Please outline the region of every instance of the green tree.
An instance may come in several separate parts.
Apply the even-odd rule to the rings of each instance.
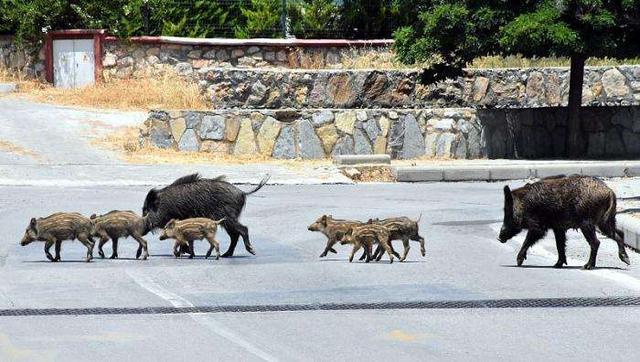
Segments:
[[[244,23],[236,27],[235,34],[237,38],[266,37],[277,37],[281,35],[282,0],[250,0],[248,6],[241,6],[241,12],[243,17]]]
[[[585,145],[581,130],[580,113],[585,60],[589,57],[607,57],[623,58],[639,56],[640,50],[640,0],[531,0],[527,1],[473,0],[439,1],[423,1],[429,5],[418,15],[415,23],[397,30],[394,34],[399,61],[407,63],[436,58],[436,65],[431,69],[425,71],[425,81],[434,81],[462,73],[461,69],[478,56],[520,54],[527,56],[567,56],[571,58],[570,82],[566,146],[568,156],[575,157],[584,155]]]
[[[334,0],[297,0],[288,2],[288,9],[287,13],[290,24],[291,32],[294,36],[302,38],[320,38],[335,37],[334,33],[338,30],[340,18],[339,13],[339,9]]]

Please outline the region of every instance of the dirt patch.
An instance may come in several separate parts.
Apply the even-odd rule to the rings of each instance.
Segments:
[[[41,155],[33,151],[5,140],[0,140],[0,151],[6,152],[18,155],[25,156],[29,157],[39,162],[43,161],[45,159]]]
[[[395,177],[391,167],[387,166],[359,166],[355,167],[350,167],[341,169],[341,171],[344,175],[357,182],[395,182]]]

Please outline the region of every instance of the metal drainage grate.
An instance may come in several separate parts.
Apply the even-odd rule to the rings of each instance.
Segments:
[[[448,301],[424,301],[369,303],[333,303],[299,304],[253,305],[207,306],[181,307],[140,307],[118,308],[57,308],[35,309],[0,309],[0,317],[33,316],[126,315],[157,314],[217,313],[285,312],[301,311],[371,310],[418,309],[490,309],[513,308],[568,308],[601,307],[640,306],[640,297],[607,297],[603,298],[553,298],[519,299],[470,300]]]

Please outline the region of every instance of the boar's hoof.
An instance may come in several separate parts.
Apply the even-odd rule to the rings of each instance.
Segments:
[[[630,260],[627,254],[626,253],[624,254],[619,255],[620,260],[628,265],[630,265]]]
[[[526,256],[518,256],[517,259],[517,266],[522,266],[522,265],[524,261],[525,259],[526,261]]]
[[[98,250],[98,255],[102,258],[104,259],[105,257],[105,255],[103,251],[101,249],[99,252]]]
[[[118,257],[118,255],[116,254],[112,254],[109,259],[117,259]]]
[[[256,255],[256,253],[253,247],[254,246],[248,246],[250,247],[246,248],[249,253],[253,255]]]
[[[335,254],[337,254],[337,252],[334,248],[330,248],[329,251]],[[326,253],[325,254],[326,256]]]
[[[142,253],[142,249],[140,248],[139,247],[136,253],[136,259],[138,259]]]
[[[595,268],[595,265],[591,264],[592,263],[588,263],[584,265],[582,269],[587,270],[591,270]]]
[[[559,261],[552,267],[557,268],[562,268],[565,263],[561,262],[563,261]]]

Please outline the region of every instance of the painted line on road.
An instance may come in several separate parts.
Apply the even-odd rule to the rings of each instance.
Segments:
[[[186,299],[170,291],[163,287],[147,275],[138,270],[127,269],[126,272],[136,283],[146,290],[169,302],[176,310],[189,311],[188,314],[198,323],[206,327],[218,335],[243,348],[248,352],[265,361],[277,361],[278,359],[260,348],[252,344],[236,333],[222,326],[214,320],[202,312],[198,311],[196,306]]]
[[[159,307],[89,308],[45,308],[23,309],[0,309],[0,317],[50,316],[123,315],[168,314],[188,314],[192,316],[203,316],[207,314],[228,313],[301,312],[318,311],[392,310],[413,309],[526,309],[553,308],[640,307],[640,296],[621,296],[619,297],[582,297],[548,298],[495,299],[479,300],[451,300],[429,301],[390,302],[370,303],[329,303],[295,304],[239,305],[177,307],[173,306]],[[228,331],[221,334],[226,338],[232,339],[237,343],[236,334]],[[275,358],[257,349],[257,355],[264,359],[274,360]],[[217,329],[227,330],[218,325],[212,324]],[[215,324],[210,318],[206,320]]]
[[[594,270],[583,270],[585,274],[598,276],[599,277],[610,280],[632,290],[640,291],[640,280],[632,276],[620,272],[609,270],[595,268]],[[537,256],[553,260],[557,259],[557,254],[549,251],[539,244],[534,244],[529,250],[529,252]],[[525,235],[519,235],[511,239],[515,241],[521,246],[523,244],[526,233],[522,233]],[[567,258],[568,264],[576,265],[580,265],[582,262],[576,259],[571,258]],[[497,236],[501,226],[500,224],[492,224],[491,227],[495,231]]]

